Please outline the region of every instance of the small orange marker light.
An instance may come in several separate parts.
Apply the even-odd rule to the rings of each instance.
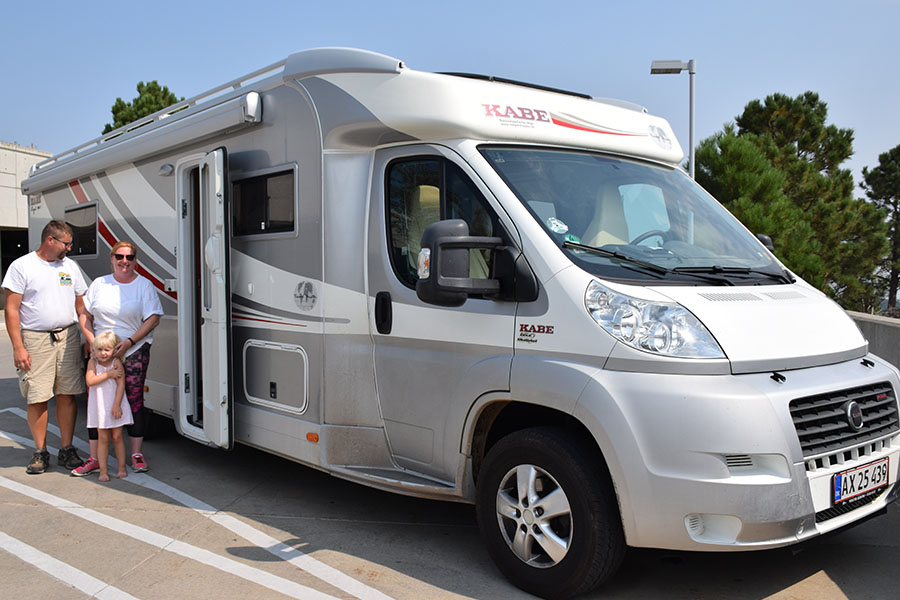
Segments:
[[[317,433],[309,432],[306,435],[306,439],[310,442],[314,443],[318,443],[319,439],[319,435]]]

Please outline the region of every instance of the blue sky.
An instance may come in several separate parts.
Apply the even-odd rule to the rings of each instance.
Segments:
[[[707,138],[740,113],[747,102],[779,91],[794,96],[808,90],[818,92],[829,108],[829,123],[855,131],[854,157],[843,166],[852,169],[858,184],[862,166],[877,166],[878,155],[900,144],[900,63],[896,35],[900,19],[900,0],[817,0],[696,1],[688,0],[611,2],[604,0],[541,2],[526,0],[433,2],[392,0],[310,2],[285,0],[149,2],[0,0],[4,62],[0,78],[0,139],[58,153],[96,137],[111,118],[109,110],[116,97],[132,100],[137,82],[156,79],[180,96],[190,97],[276,61],[297,50],[323,46],[352,46],[390,54],[416,70],[484,73],[635,102],[670,121],[686,150],[688,145],[688,75],[649,75],[652,59],[696,59],[696,140]]]

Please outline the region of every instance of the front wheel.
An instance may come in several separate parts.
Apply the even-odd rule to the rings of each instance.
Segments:
[[[552,428],[534,428],[513,433],[499,441],[486,456],[478,478],[476,508],[479,526],[490,554],[498,567],[511,582],[528,592],[545,598],[562,599],[591,590],[613,575],[621,563],[626,548],[615,497],[606,469],[596,449],[572,440],[572,436],[561,430]]]

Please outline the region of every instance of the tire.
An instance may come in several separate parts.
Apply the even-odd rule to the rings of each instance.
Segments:
[[[564,430],[549,427],[528,429],[513,433],[502,439],[490,450],[483,463],[478,478],[476,496],[476,509],[479,526],[489,553],[501,572],[516,586],[538,596],[555,600],[567,598],[594,589],[613,575],[621,564],[625,551],[624,536],[614,491],[606,468],[597,450],[575,440]]]

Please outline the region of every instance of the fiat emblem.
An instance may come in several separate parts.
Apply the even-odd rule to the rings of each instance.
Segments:
[[[862,429],[864,424],[864,421],[861,407],[856,401],[852,400],[844,404],[843,408],[846,419],[848,423],[853,430],[858,431]]]

